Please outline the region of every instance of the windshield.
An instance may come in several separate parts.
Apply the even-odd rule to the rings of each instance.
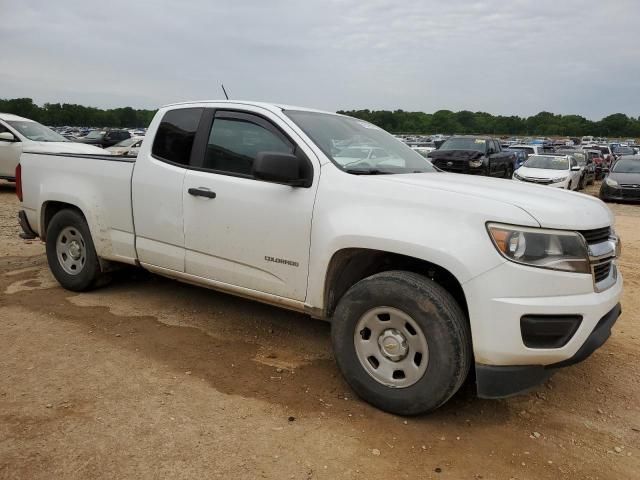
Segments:
[[[30,140],[42,142],[68,142],[69,140],[43,125],[33,121],[8,121],[7,123],[14,128],[22,135]]]
[[[139,140],[135,138],[128,138],[114,145],[116,147],[127,147],[131,146]]]
[[[373,124],[355,118],[323,113],[291,110],[283,112],[291,119],[312,139],[329,159],[344,171],[356,174],[392,174],[433,172],[437,170],[425,158],[391,135]]]
[[[478,151],[484,153],[486,149],[486,141],[483,139],[479,139],[460,137],[455,138],[451,138],[445,141],[442,145],[439,150],[471,150]]]
[[[569,170],[569,160],[565,157],[549,156],[533,155],[524,163],[523,167],[543,169],[558,170]]]
[[[105,134],[105,132],[96,130],[89,132],[89,134],[84,138],[89,139],[98,139],[102,138]]]
[[[616,173],[640,173],[640,156],[632,158],[623,158],[617,161],[613,167],[612,171]]]

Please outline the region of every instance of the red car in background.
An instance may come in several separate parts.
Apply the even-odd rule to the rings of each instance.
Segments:
[[[608,163],[603,154],[603,153],[599,147],[592,147],[588,148],[584,148],[583,151],[587,157],[587,160],[590,159],[593,161],[595,168],[595,177],[597,181],[603,178],[605,173],[609,170],[611,162],[610,160]]]

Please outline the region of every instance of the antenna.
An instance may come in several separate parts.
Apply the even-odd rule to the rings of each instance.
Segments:
[[[221,86],[226,98],[226,100],[229,100],[229,97],[225,88],[223,84],[221,82]]]

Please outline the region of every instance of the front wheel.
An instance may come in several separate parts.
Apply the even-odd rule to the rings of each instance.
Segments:
[[[513,167],[507,165],[504,178],[508,179],[512,179],[514,170]]]
[[[414,415],[434,410],[443,404],[460,388],[468,373],[472,356],[470,328],[461,308],[449,293],[433,281],[418,274],[401,271],[391,271],[377,274],[360,281],[349,289],[339,302],[332,321],[332,342],[337,363],[347,382],[362,399],[383,410],[400,415]]]
[[[47,226],[46,245],[46,251],[49,267],[56,280],[66,289],[74,291],[85,291],[95,287],[101,276],[101,271],[98,259],[86,221],[80,213],[74,210],[66,209],[55,214]]]

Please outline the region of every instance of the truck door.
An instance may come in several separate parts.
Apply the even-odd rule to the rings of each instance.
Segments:
[[[229,285],[246,288],[295,300],[304,300],[306,294],[312,214],[319,173],[318,162],[313,153],[285,123],[270,112],[253,113],[227,110],[216,110],[208,133],[200,167],[187,171],[183,189],[185,245],[186,249],[185,268],[188,274]],[[314,179],[311,188],[294,187],[257,180],[252,175],[253,162],[259,152],[301,153],[305,155],[314,171]]]
[[[191,159],[194,140],[204,109],[199,107],[169,110],[160,120],[151,148],[142,148],[137,159],[132,180],[132,200],[136,237],[136,249],[139,262],[179,272],[184,272],[184,260],[183,187],[185,175]]]

